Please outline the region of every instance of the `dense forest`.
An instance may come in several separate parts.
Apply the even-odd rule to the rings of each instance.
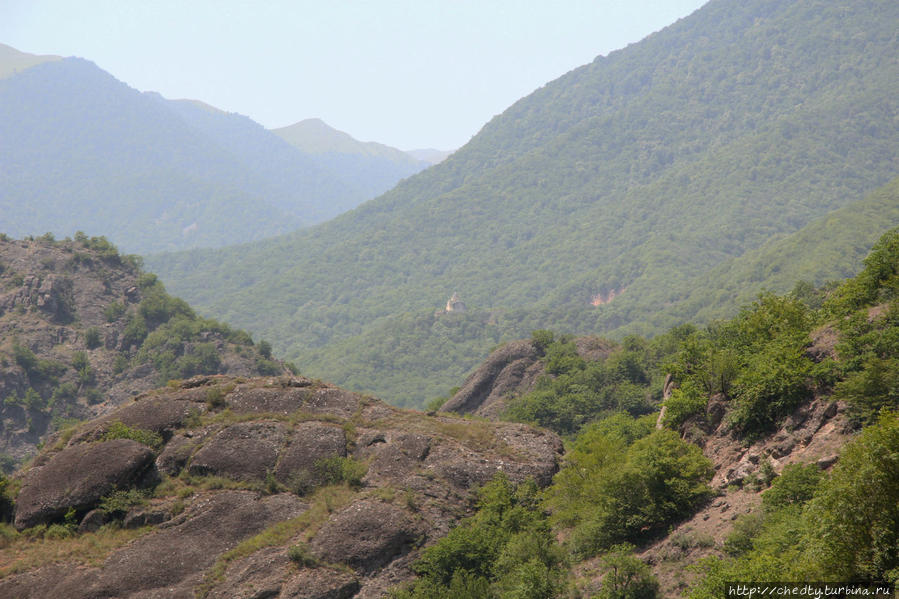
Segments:
[[[716,0],[664,30],[569,73],[513,105],[443,163],[405,181],[381,197],[312,230],[236,248],[149,257],[148,263],[174,291],[204,312],[264,335],[304,372],[349,382],[352,367],[364,363],[371,336],[392,336],[409,336],[409,320],[423,334],[417,355],[427,349],[435,363],[450,354],[454,374],[472,368],[494,335],[430,342],[428,328],[414,323],[441,306],[455,290],[472,309],[528,321],[514,335],[536,328],[554,328],[579,333],[612,331],[630,325],[635,332],[658,333],[708,306],[714,316],[721,298],[691,298],[692,284],[721,265],[794,232],[886,184],[899,170],[896,160],[897,64],[897,6],[881,2],[855,2],[850,6],[827,0],[736,3]],[[423,401],[435,388],[412,393],[391,382],[352,382],[355,388],[378,392],[390,401]],[[826,278],[845,276],[848,259],[814,274]],[[661,307],[674,309],[646,327],[639,326]],[[888,216],[875,220],[875,236],[891,226]],[[755,292],[760,280],[741,283],[738,293]],[[852,248],[871,241],[867,232],[848,241]],[[393,362],[398,370],[415,357],[399,356]],[[334,348],[345,341],[337,361]]]
[[[875,583],[899,581],[899,481],[895,461],[899,446],[897,330],[899,325],[899,230],[893,230],[877,241],[859,275],[831,288],[800,287],[786,295],[763,294],[734,317],[705,327],[681,326],[651,340],[628,336],[604,359],[589,362],[578,356],[570,337],[536,330],[532,342],[542,351],[546,374],[537,389],[512,401],[504,417],[549,427],[567,438],[566,463],[544,494],[500,477],[482,489],[477,513],[428,550],[415,566],[419,581],[395,597],[557,597],[588,584],[577,576],[590,563],[604,577],[598,598],[651,598],[659,596],[659,584],[648,565],[636,554],[725,490],[709,487],[713,468],[698,446],[680,439],[686,421],[710,418],[709,401],[724,401],[726,429],[747,444],[775,430],[795,408],[816,398],[846,402],[853,424],[861,431],[844,449],[838,463],[828,473],[815,464],[790,463],[778,473],[763,465],[760,478],[744,479],[743,486],[761,494],[761,508],[736,519],[731,533],[715,554],[692,567],[696,574],[685,595],[695,599],[718,597],[727,581],[772,580]],[[824,328],[837,337],[827,356],[809,350]],[[672,373],[677,388],[665,402],[660,402],[662,373]]]

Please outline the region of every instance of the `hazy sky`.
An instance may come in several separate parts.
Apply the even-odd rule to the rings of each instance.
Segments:
[[[531,91],[592,59],[636,41],[697,9],[706,0],[368,0],[342,0],[241,2],[234,0],[0,0],[0,41],[25,52],[85,57],[136,89],[158,91],[167,98],[197,98],[225,110],[245,114],[268,127],[281,127],[313,116],[364,141],[377,141],[405,149],[428,147],[452,149],[463,145],[491,118]]]

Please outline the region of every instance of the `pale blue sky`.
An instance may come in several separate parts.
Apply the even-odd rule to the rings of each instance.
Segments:
[[[268,127],[278,127],[315,116],[363,141],[380,141],[403,149],[426,147],[449,149],[463,145],[492,117],[529,92],[600,55],[628,45],[694,11],[706,0],[562,0],[542,2],[503,0],[342,0],[253,2],[197,0],[0,0],[0,41],[25,52],[85,57],[136,89],[157,91],[169,98],[197,98],[225,110],[245,114]]]

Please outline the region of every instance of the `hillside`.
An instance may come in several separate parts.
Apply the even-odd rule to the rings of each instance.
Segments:
[[[381,402],[305,378],[236,379],[231,377],[199,377],[174,387],[141,395],[104,418],[87,422],[54,441],[22,476],[15,507],[15,532],[0,522],[0,595],[19,599],[166,596],[181,598],[312,597],[379,597],[413,578],[412,564],[465,515],[472,513],[471,491],[504,473],[506,477],[492,488],[514,503],[526,496],[508,496],[511,484],[531,480],[531,500],[538,485],[546,486],[557,468],[562,446],[556,435],[517,424],[470,422],[456,416],[431,416],[394,409]],[[509,524],[522,527],[521,514]]]
[[[895,585],[899,580],[899,471],[899,403],[895,383],[899,374],[899,227],[877,240],[857,275],[834,288],[806,290],[802,296],[765,294],[735,317],[704,329],[686,325],[649,340],[634,336],[617,343],[594,337],[574,338],[544,330],[497,350],[438,412],[409,411],[302,376],[257,377],[199,376],[141,394],[104,416],[71,427],[52,437],[33,462],[0,485],[0,595],[26,599],[169,596],[181,598],[312,597],[423,599],[454,596],[493,599],[570,597],[719,598],[726,581],[750,581],[761,575],[807,584]]]
[[[20,241],[0,235],[0,442],[3,469],[34,454],[36,447],[52,432],[74,421],[100,415],[142,392],[164,385],[167,381],[202,374],[227,373],[246,376],[284,373],[285,365],[271,360],[270,349],[264,344],[255,345],[249,335],[216,322],[198,318],[186,303],[168,295],[154,275],[141,271],[138,257],[121,255],[104,239],[77,235],[75,241],[56,242],[50,238]]]
[[[662,323],[640,328],[653,312],[671,300],[668,290],[681,289],[723,264],[864,197],[897,175],[899,72],[898,7],[890,3],[813,0],[774,3],[715,0],[686,18],[638,43],[572,71],[513,105],[449,158],[354,211],[311,230],[240,248],[152,257],[149,261],[169,285],[204,311],[266,335],[305,372],[349,382],[352,367],[365,360],[369,337],[393,338],[392,319],[421,319],[437,310],[455,290],[479,313],[508,315],[512,339],[531,328],[552,327],[579,333],[602,333],[632,324],[636,330],[660,332]],[[417,346],[445,344],[409,343],[415,352],[387,365],[398,377],[422,375],[399,369],[403,360],[440,360],[451,354],[456,373],[473,368],[490,335],[475,330],[472,338],[449,341],[454,351],[423,355]],[[435,393],[433,387],[404,395],[404,401],[419,401]],[[354,345],[356,354],[333,359],[337,344]],[[686,309],[664,323],[694,316]],[[376,389],[386,397],[396,386]]]
[[[0,81],[0,183],[5,191],[0,199],[3,232],[14,236],[35,235],[50,231],[59,236],[72,235],[77,229],[107,236],[128,251],[145,253],[194,247],[220,246],[277,235],[326,220],[385,191],[401,178],[420,170],[419,164],[381,172],[382,163],[335,156],[326,159],[301,152],[247,117],[214,109],[194,101],[169,101],[154,93],[139,93],[84,59],[68,58],[35,65]]]

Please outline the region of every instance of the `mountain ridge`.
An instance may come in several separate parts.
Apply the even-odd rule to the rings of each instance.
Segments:
[[[646,302],[629,303],[634,295],[670,302],[665,292],[779,235],[785,235],[889,182],[899,171],[895,153],[899,132],[895,124],[899,46],[892,25],[899,21],[896,7],[874,2],[856,3],[849,9],[827,0],[737,3],[718,0],[646,39],[574,70],[512,105],[446,161],[400,183],[388,193],[312,230],[233,250],[150,257],[150,262],[177,291],[205,310],[264,333],[303,368],[315,362],[323,349],[370,331],[396,315],[433,313],[453,290],[483,312],[525,313],[522,320],[575,333],[594,333],[618,329],[647,316]],[[257,317],[244,308],[288,289],[291,300]],[[616,291],[615,301],[594,308],[592,299]],[[226,271],[231,285],[223,296],[216,281]],[[292,256],[289,264],[268,263],[276,255]]]
[[[0,81],[0,100],[6,108],[0,119],[0,179],[6,191],[0,199],[4,231],[14,236],[53,232],[63,237],[79,229],[107,235],[129,251],[149,252],[189,247],[223,245],[287,232],[327,219],[376,195],[423,167],[421,163],[394,165],[388,161],[336,154],[325,157],[305,154],[248,118],[190,101],[169,101],[154,92],[139,93],[86,59],[66,58],[34,65]]]

